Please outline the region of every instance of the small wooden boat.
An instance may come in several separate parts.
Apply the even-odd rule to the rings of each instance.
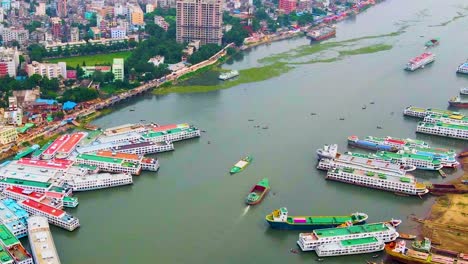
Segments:
[[[230,173],[233,174],[237,173],[241,171],[248,165],[252,162],[253,158],[251,156],[247,156],[238,162],[231,168]]]
[[[438,38],[433,38],[435,39],[432,39],[428,41],[425,43],[425,47],[428,48],[432,47],[437,46],[440,42]]]
[[[266,178],[264,178],[255,185],[252,188],[246,198],[246,203],[250,205],[255,205],[261,202],[266,195],[270,189],[269,180]]]
[[[409,240],[414,240],[416,237],[416,235],[407,234],[399,232],[399,238]]]
[[[386,221],[386,223],[388,223],[392,225],[394,227],[398,227],[402,222],[402,220],[398,219],[393,219],[393,217],[390,221]]]

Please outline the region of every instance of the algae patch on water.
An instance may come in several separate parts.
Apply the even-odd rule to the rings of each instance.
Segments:
[[[377,45],[368,46],[352,50],[347,50],[339,51],[340,56],[346,56],[363,54],[367,54],[374,53],[382,51],[384,51],[392,49],[393,46],[392,45],[382,44],[375,44]]]
[[[206,92],[229,88],[240,84],[247,83],[257,82],[266,80],[280,75],[287,72],[294,67],[288,65],[284,63],[276,62],[278,63],[270,64],[265,66],[240,70],[240,76],[233,80],[225,81],[218,85],[211,85],[203,86],[205,85],[187,86],[177,86],[167,87],[159,89],[154,90],[153,93],[159,95],[171,93],[189,93]]]
[[[464,14],[460,12],[457,12],[457,16],[455,16],[451,19],[449,20],[436,25],[430,25],[427,27],[442,27],[447,25],[451,23],[456,21],[457,20],[465,17],[468,16],[468,14]]]

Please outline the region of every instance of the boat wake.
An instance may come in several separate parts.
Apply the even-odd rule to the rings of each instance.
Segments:
[[[245,216],[248,212],[250,208],[250,205],[246,206],[241,216],[241,217]]]

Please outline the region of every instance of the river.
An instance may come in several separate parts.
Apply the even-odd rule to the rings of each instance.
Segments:
[[[306,38],[291,39],[257,47],[225,65],[224,68],[247,69],[263,65],[257,60],[281,53],[275,60],[285,63],[295,61],[294,68],[279,76],[258,82],[240,84],[230,88],[211,92],[158,95],[147,94],[115,107],[113,112],[94,121],[95,126],[106,127],[145,120],[162,124],[188,122],[206,131],[201,138],[175,143],[175,151],[158,155],[161,167],[158,173],[145,173],[135,178],[132,186],[76,194],[80,202],[78,207],[69,211],[80,219],[81,227],[72,233],[54,227],[52,231],[62,262],[68,264],[95,263],[310,263],[317,259],[315,253],[292,254],[299,232],[271,230],[264,220],[265,214],[285,205],[292,215],[340,215],[360,211],[368,213],[370,222],[399,218],[405,220],[400,230],[415,233],[416,224],[406,219],[410,213],[425,216],[434,198],[401,197],[390,193],[324,180],[325,173],[316,170],[316,149],[327,143],[338,143],[341,151],[347,150],[346,139],[348,135],[411,137],[425,140],[435,146],[460,149],[468,145],[463,141],[415,134],[417,120],[401,116],[404,107],[410,105],[445,108],[450,97],[458,94],[458,89],[468,85],[468,78],[455,75],[455,68],[468,57],[468,3],[464,0],[388,0],[351,19],[337,24],[337,38],[322,43],[341,42],[339,46],[317,53],[288,58],[284,52],[310,44]],[[432,50],[437,56],[436,62],[422,70],[411,73],[402,70],[410,58],[422,53],[425,41],[433,37],[440,37],[442,44]],[[252,185],[264,177],[268,177],[273,189],[261,204],[251,208],[245,206],[244,199]],[[230,177],[229,168],[247,153],[254,156],[254,162],[243,172]],[[327,258],[324,263],[362,263],[371,259],[370,255]],[[441,181],[440,175],[433,172],[415,172],[420,181]],[[208,73],[192,81],[199,84],[212,84],[216,74]],[[306,62],[314,56],[331,59],[329,63]],[[371,53],[357,48],[374,46],[383,50]],[[452,172],[449,178],[456,177],[460,172]],[[354,50],[355,55],[339,51]],[[342,41],[357,38],[361,39],[347,43]],[[256,124],[270,129],[253,128]]]

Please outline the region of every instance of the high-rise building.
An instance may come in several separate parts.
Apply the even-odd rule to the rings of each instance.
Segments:
[[[43,77],[48,77],[49,79],[63,77],[61,78],[66,78],[67,76],[66,63],[64,62],[59,62],[55,64],[49,63],[41,63],[34,61],[32,63],[27,65],[26,67],[26,71],[29,77],[35,74],[41,75]]]
[[[17,49],[15,48],[6,48],[0,47],[0,78],[5,76],[16,77],[17,69],[19,65],[19,53]]]
[[[57,15],[62,18],[67,16],[68,12],[67,7],[67,0],[57,0]]]
[[[283,10],[284,14],[288,14],[296,10],[297,2],[297,0],[279,0],[279,9],[282,10]]]
[[[184,42],[189,42],[193,40],[200,40],[202,44],[213,43],[221,45],[222,37],[222,16],[223,0],[177,0],[176,9],[177,7],[176,32],[176,38],[179,43]]]
[[[54,39],[60,39],[62,35],[62,19],[58,17],[52,17],[50,18],[51,24],[51,32]]]
[[[114,75],[114,80],[118,80],[123,81],[124,79],[124,59],[122,58],[114,58],[113,61],[112,68],[112,72]]]
[[[70,42],[78,42],[80,38],[79,32],[79,28],[75,27],[72,27],[70,30]]]
[[[45,16],[46,14],[46,3],[44,2],[39,2],[37,7],[36,5],[36,10],[35,15],[40,16]]]
[[[128,8],[130,17],[130,21],[132,25],[136,25],[139,26],[144,25],[144,14],[142,10],[139,5],[129,5]]]

